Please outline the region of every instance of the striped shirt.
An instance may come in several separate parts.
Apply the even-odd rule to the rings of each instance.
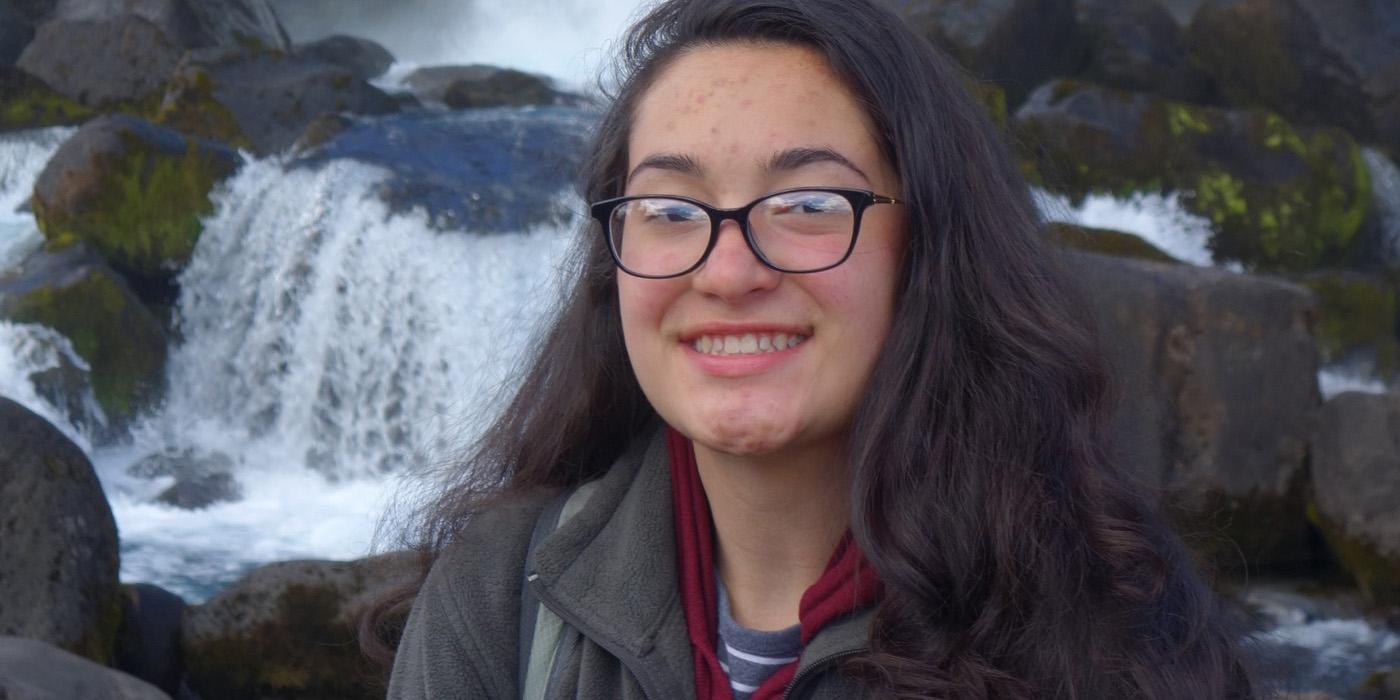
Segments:
[[[719,608],[719,625],[716,649],[720,665],[728,676],[736,700],[746,700],[772,675],[790,662],[796,661],[801,651],[800,624],[778,631],[760,631],[741,626],[733,619],[730,605],[723,582],[717,584]]]

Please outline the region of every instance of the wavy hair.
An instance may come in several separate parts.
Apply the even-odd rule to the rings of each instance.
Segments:
[[[866,653],[846,666],[887,695],[903,698],[1217,698],[1253,696],[1235,633],[1177,537],[1109,456],[1108,377],[1093,333],[1041,236],[1042,221],[998,131],[965,88],[966,75],[874,0],[671,0],[658,5],[632,27],[619,50],[617,92],[599,124],[579,187],[586,202],[623,194],[629,130],[635,106],[661,70],[688,48],[733,42],[792,43],[818,50],[863,106],[902,185],[909,232],[891,329],[855,415],[850,448],[851,530],[886,586]],[[566,487],[598,476],[655,417],[627,363],[619,317],[615,270],[595,223],[589,223],[575,251],[575,283],[512,399],[426,513],[419,534],[424,572],[473,512],[496,499],[543,487]],[[374,624],[412,598],[412,587],[379,605],[365,625],[365,648],[382,660],[393,656]]]

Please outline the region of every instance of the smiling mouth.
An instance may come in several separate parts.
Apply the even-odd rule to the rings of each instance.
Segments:
[[[803,335],[782,333],[769,334],[765,333],[748,333],[740,335],[703,335],[690,342],[691,347],[699,353],[716,356],[751,355],[766,353],[779,352],[795,347],[806,341],[808,337]]]

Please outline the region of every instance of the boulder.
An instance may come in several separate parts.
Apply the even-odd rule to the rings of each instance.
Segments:
[[[1356,263],[1375,244],[1365,235],[1376,228],[1365,226],[1372,207],[1369,170],[1354,139],[1334,128],[1296,128],[1274,114],[1260,111],[1230,111],[1189,105],[1141,93],[1131,93],[1067,81],[1057,81],[1039,87],[1014,116],[1026,174],[1035,183],[1078,200],[1091,192],[1127,196],[1136,192],[1179,193],[1183,207],[1212,221],[1214,233],[1209,245],[1217,262],[1236,262],[1255,271],[1302,271]]]
[[[114,660],[116,668],[155,686],[171,696],[178,696],[183,669],[179,645],[180,628],[186,604],[179,596],[151,584],[138,583],[123,586],[123,615],[117,637]]]
[[[1315,311],[1313,295],[1305,288],[1276,279],[1230,273],[1224,270],[1067,252],[1066,270],[1081,286],[1093,310],[1119,395],[1114,423],[1120,458],[1148,488],[1159,492],[1190,546],[1224,570],[1303,570],[1316,561],[1303,508],[1308,447],[1319,402],[1317,383],[1318,358],[1311,331]]]
[[[17,59],[24,48],[33,39],[34,29],[33,24],[24,16],[19,11],[10,0],[0,0],[0,67],[8,67]]]
[[[1378,377],[1388,377],[1400,368],[1400,328],[1396,328],[1400,316],[1395,279],[1383,275],[1330,270],[1308,273],[1297,280],[1315,292],[1319,300],[1319,314],[1316,332],[1323,362],[1328,363],[1362,360],[1373,367]]]
[[[1048,224],[1045,231],[1047,239],[1058,245],[1079,250],[1107,255],[1130,257],[1159,262],[1176,264],[1180,262],[1151,243],[1136,235],[1119,231],[1083,226],[1060,222]]]
[[[174,44],[183,48],[194,48],[248,46],[285,51],[291,44],[268,0],[58,0],[52,12],[51,18],[72,21],[107,22],[128,14],[137,16],[153,24]]]
[[[41,641],[0,635],[0,698],[17,700],[170,700],[170,696],[150,684],[118,671],[110,669]]]
[[[146,112],[159,97],[164,85],[179,62],[183,49],[167,38],[157,26],[138,16],[128,14],[105,20],[51,20],[39,26],[34,39],[24,50],[16,65],[45,83],[61,94],[86,106],[99,109]]]
[[[477,64],[465,66],[436,66],[417,69],[406,77],[405,82],[420,99],[445,105],[455,109],[507,106],[550,105],[566,96],[553,88],[549,79],[512,69]]]
[[[351,70],[304,56],[288,56],[277,52],[204,50],[187,53],[179,68],[162,103],[157,120],[188,133],[248,148],[261,155],[279,153],[289,148],[315,118],[328,111],[375,115],[396,112],[400,106],[396,100],[355,75]]]
[[[1312,455],[1312,477],[1316,501],[1309,514],[1322,531],[1334,553],[1371,600],[1382,605],[1400,605],[1400,510],[1395,505],[1400,502],[1400,394],[1367,394],[1347,391],[1331,399],[1322,408]]]
[[[989,0],[981,2],[962,0],[894,0],[893,5],[911,27],[948,53],[982,80],[997,83],[1005,88],[1009,105],[1019,105],[1033,87],[1052,77],[1073,75],[1086,63],[1087,47],[1076,26],[1075,0]]]
[[[1166,9],[1155,0],[1075,0],[1075,13],[1078,30],[1086,43],[1088,55],[1087,64],[1076,74],[1078,79],[1128,91],[1149,92],[1180,101],[1197,102],[1207,98],[1210,86],[1206,75],[1187,61],[1181,28]]]
[[[156,501],[187,510],[202,509],[216,503],[239,501],[242,496],[242,488],[233,475],[234,461],[221,452],[202,453],[191,448],[180,450],[169,450],[149,455],[128,467],[128,475],[147,479],[170,478],[174,483],[156,495]]]
[[[1400,156],[1400,4],[1390,0],[1243,0],[1230,6],[1204,6],[1195,16],[1186,34],[1190,61],[1212,77],[1223,99],[1233,105],[1266,108],[1300,124],[1341,126],[1363,140],[1384,142],[1394,156]]]
[[[52,126],[81,124],[94,114],[93,110],[78,103],[49,88],[43,81],[13,67],[0,66],[0,133]]]
[[[190,687],[205,700],[241,699],[250,697],[351,698],[383,698],[387,678],[360,654],[356,641],[358,618],[375,596],[408,580],[416,570],[416,558],[406,552],[350,562],[306,561],[277,563],[258,568],[207,602],[189,609],[185,617],[182,642]]]
[[[349,70],[357,77],[364,80],[376,78],[384,74],[394,63],[394,57],[381,45],[368,39],[343,35],[335,35],[296,47],[295,54],[310,59]]]
[[[142,409],[149,405],[160,393],[168,343],[160,322],[146,309],[124,281],[85,245],[75,245],[59,251],[36,253],[8,275],[0,278],[0,317],[24,323],[36,323],[52,328],[69,339],[75,352],[89,365],[92,390],[107,417],[110,429],[120,430]]]
[[[86,124],[55,152],[36,181],[32,203],[37,222],[52,249],[85,240],[117,269],[154,288],[171,279],[189,259],[202,229],[201,219],[214,211],[209,196],[213,187],[240,167],[242,158],[231,149],[126,115],[103,116]]]
[[[17,403],[0,396],[0,633],[44,641],[104,664],[110,657],[121,614],[116,525],[96,475],[85,454],[55,427]]]

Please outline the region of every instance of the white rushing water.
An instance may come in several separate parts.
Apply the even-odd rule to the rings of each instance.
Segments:
[[[1135,234],[1178,260],[1200,266],[1213,265],[1212,257],[1207,245],[1211,234],[1211,225],[1208,219],[1188,212],[1180,205],[1177,194],[1139,193],[1127,199],[1091,193],[1077,207],[1066,197],[1037,189],[1034,194],[1042,214],[1048,220]]]
[[[1383,252],[1392,264],[1400,264],[1400,168],[1383,153],[1375,148],[1366,147],[1362,149],[1363,159],[1367,166],[1372,183],[1374,205],[1380,222]]]

